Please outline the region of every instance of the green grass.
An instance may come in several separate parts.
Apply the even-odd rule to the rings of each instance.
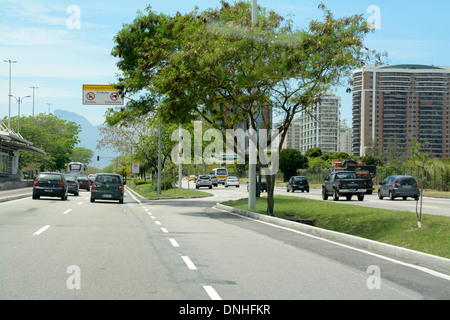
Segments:
[[[274,210],[274,216],[284,218],[289,214],[305,219],[313,220],[315,227],[331,230],[406,248],[439,256],[450,258],[450,217],[422,214],[422,229],[417,228],[417,221],[416,214],[412,212],[380,209],[353,205],[338,204],[331,201],[315,200],[286,196],[274,196],[275,201]],[[224,202],[223,204],[241,209],[248,210],[248,199],[239,199],[241,200]],[[265,214],[267,201],[265,197],[256,199],[256,213]]]
[[[157,192],[154,185],[150,184],[141,184],[136,186],[132,181],[127,186],[145,198],[170,198],[177,197],[186,198],[202,196],[210,196],[211,194],[209,193],[198,191],[195,189],[184,189],[172,188],[165,191],[162,185],[161,190],[161,194],[157,194]]]

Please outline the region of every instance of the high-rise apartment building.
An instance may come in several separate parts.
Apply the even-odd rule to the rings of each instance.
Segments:
[[[339,151],[339,124],[340,102],[341,99],[334,94],[327,94],[322,97],[321,101],[309,110],[301,114],[299,118],[293,120],[287,132],[285,140],[282,147],[296,149],[304,153],[309,149],[317,147],[321,148],[323,153]]]
[[[352,153],[357,156],[366,154],[367,148],[375,147],[380,151],[387,148],[390,143],[396,143],[400,150],[404,150],[405,154],[409,155],[412,143],[421,139],[427,139],[428,143],[427,148],[431,156],[442,157],[450,157],[449,125],[450,109],[450,67],[441,67],[418,65],[393,65],[391,66],[366,66],[353,72],[353,86],[352,127],[353,131],[352,148]]]

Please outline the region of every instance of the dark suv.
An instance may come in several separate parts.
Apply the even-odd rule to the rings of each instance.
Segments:
[[[33,187],[32,198],[34,199],[38,199],[42,196],[55,197],[59,197],[63,200],[67,200],[68,190],[68,184],[64,176],[64,174],[56,172],[43,172],[38,174],[34,181]]]
[[[301,190],[302,192],[307,191],[305,192],[309,192],[309,183],[306,177],[304,176],[292,176],[288,182],[287,187],[287,192],[292,191],[290,192],[294,192],[296,190]]]
[[[92,185],[90,202],[95,202],[96,199],[107,200],[119,200],[119,203],[123,203],[124,195],[124,183],[121,176],[122,175],[110,173],[98,173]]]

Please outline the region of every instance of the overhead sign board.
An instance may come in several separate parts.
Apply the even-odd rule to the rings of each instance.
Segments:
[[[123,105],[123,100],[118,91],[113,87],[109,85],[83,85],[83,105]]]

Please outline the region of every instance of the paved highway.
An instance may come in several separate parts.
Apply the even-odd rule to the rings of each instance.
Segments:
[[[0,299],[115,299],[208,300],[351,299],[450,299],[450,277],[444,274],[430,272],[396,261],[315,238],[290,230],[248,219],[213,208],[217,202],[240,198],[245,192],[245,188],[231,189],[220,187],[212,190],[212,197],[198,199],[143,201],[127,192],[123,205],[113,202],[89,202],[89,192],[81,192],[79,197],[72,196],[66,201],[50,198],[33,201],[30,197],[0,203]]]

